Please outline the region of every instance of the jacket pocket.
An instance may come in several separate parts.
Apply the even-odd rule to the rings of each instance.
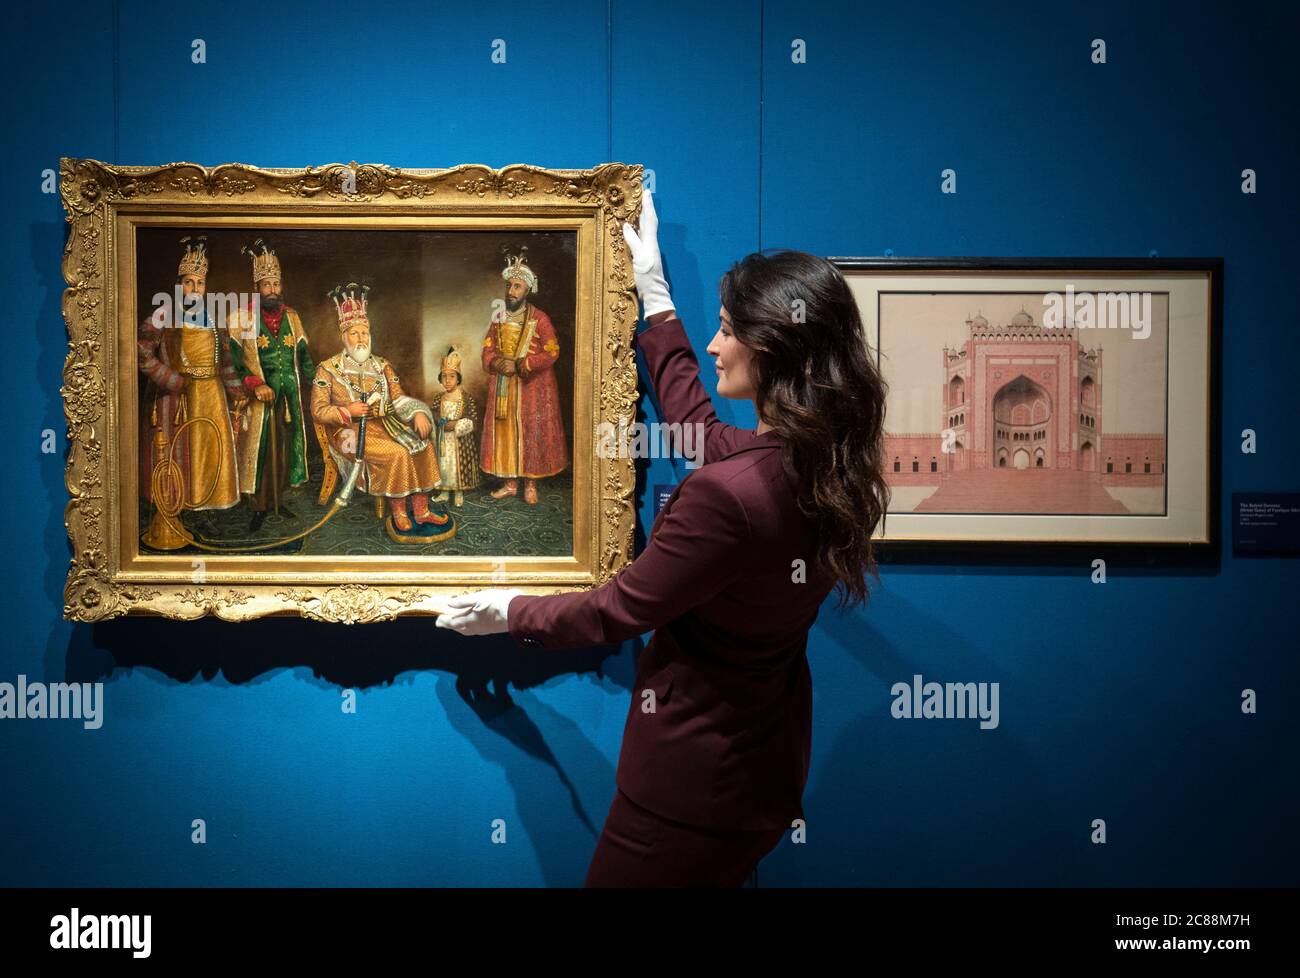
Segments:
[[[655,705],[669,701],[674,679],[670,665],[664,665],[647,677],[639,686],[641,691],[648,689],[653,691]],[[643,703],[645,702],[643,693],[639,692]]]

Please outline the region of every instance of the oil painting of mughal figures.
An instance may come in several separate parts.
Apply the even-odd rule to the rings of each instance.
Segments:
[[[140,540],[142,553],[563,556],[573,552],[572,438],[576,236],[569,232],[330,230],[210,227],[138,231],[137,306],[144,313],[137,332]]]
[[[639,310],[625,224],[637,226],[649,176],[642,165],[610,161],[580,170],[521,163],[410,168],[358,161],[268,168],[248,163],[125,165],[61,156],[57,186],[68,226],[62,257],[62,311],[68,342],[61,395],[67,426],[65,525],[71,546],[63,603],[68,621],[99,621],[130,615],[238,621],[285,614],[348,625],[443,614],[451,597],[486,588],[512,586],[536,594],[587,590],[611,581],[635,556],[638,479],[631,453],[602,451],[597,433],[632,422],[640,396],[634,339]]]

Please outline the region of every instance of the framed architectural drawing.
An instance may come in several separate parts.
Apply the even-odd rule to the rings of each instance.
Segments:
[[[71,228],[64,254],[64,313],[70,340],[63,387],[69,444],[66,522],[73,552],[65,595],[65,617],[90,621],[132,613],[239,619],[282,613],[350,623],[437,612],[447,595],[478,587],[507,586],[539,594],[600,585],[632,557],[634,472],[631,461],[595,451],[597,427],[631,423],[638,393],[631,341],[638,308],[622,225],[640,214],[642,167],[613,163],[584,171],[468,165],[438,171],[338,164],[295,170],[226,165],[111,166],[93,160],[63,159],[60,191]]]
[[[1222,259],[831,259],[851,283],[873,353],[889,386],[886,417],[886,465],[892,500],[879,539],[888,544],[940,546],[1007,544],[1208,548],[1217,547],[1218,475],[1218,359]]]

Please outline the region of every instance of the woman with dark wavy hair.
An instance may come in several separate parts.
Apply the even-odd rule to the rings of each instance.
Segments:
[[[624,224],[646,323],[635,342],[667,423],[695,426],[705,463],[682,481],[656,520],[644,551],[601,588],[566,595],[530,595],[513,588],[453,597],[436,624],[467,635],[509,632],[522,649],[579,647],[617,643],[653,629],[653,636],[640,657],[616,775],[617,789],[587,874],[587,886],[740,886],[787,831],[800,829],[811,748],[811,678],[806,655],[807,635],[831,589],[838,587],[841,607],[867,603],[867,574],[877,577],[871,537],[889,505],[882,458],[886,387],[871,358],[855,301],[842,274],[826,259],[795,251],[748,255],[722,276],[719,330],[709,344],[722,397],[754,400],[759,423],[753,432],[720,422],[699,377],[699,364],[670,298],[657,243],[657,216],[647,191],[637,231]]]
[[[883,439],[886,387],[868,351],[860,315],[845,278],[831,262],[808,253],[786,250],[768,257],[755,252],[733,266],[721,279],[720,329],[706,351],[717,359],[719,395],[754,400],[760,422],[757,431],[772,430],[781,435],[783,467],[795,487],[799,509],[817,525],[817,560],[835,576],[841,607],[867,603],[866,573],[878,578],[869,531],[884,520],[890,494],[884,477]],[[727,364],[735,362],[748,367],[728,375]]]

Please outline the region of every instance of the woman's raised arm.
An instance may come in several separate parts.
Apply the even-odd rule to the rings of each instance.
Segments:
[[[699,362],[680,321],[673,312],[636,335],[636,345],[653,387],[661,418],[670,425],[681,425],[680,444],[683,450],[700,451],[703,464],[715,461],[756,437],[755,432],[725,423],[718,419],[710,398],[700,378]],[[690,434],[685,430],[688,425],[700,426]]]
[[[639,233],[625,222],[622,231],[632,253],[635,278],[648,328],[636,334],[635,342],[650,379],[663,421],[670,425],[681,425],[677,443],[683,452],[701,445],[704,464],[717,459],[755,437],[755,432],[720,422],[699,376],[699,363],[675,311],[664,274],[657,238],[658,220],[650,190],[643,193]],[[687,425],[699,425],[698,434],[684,430]]]

